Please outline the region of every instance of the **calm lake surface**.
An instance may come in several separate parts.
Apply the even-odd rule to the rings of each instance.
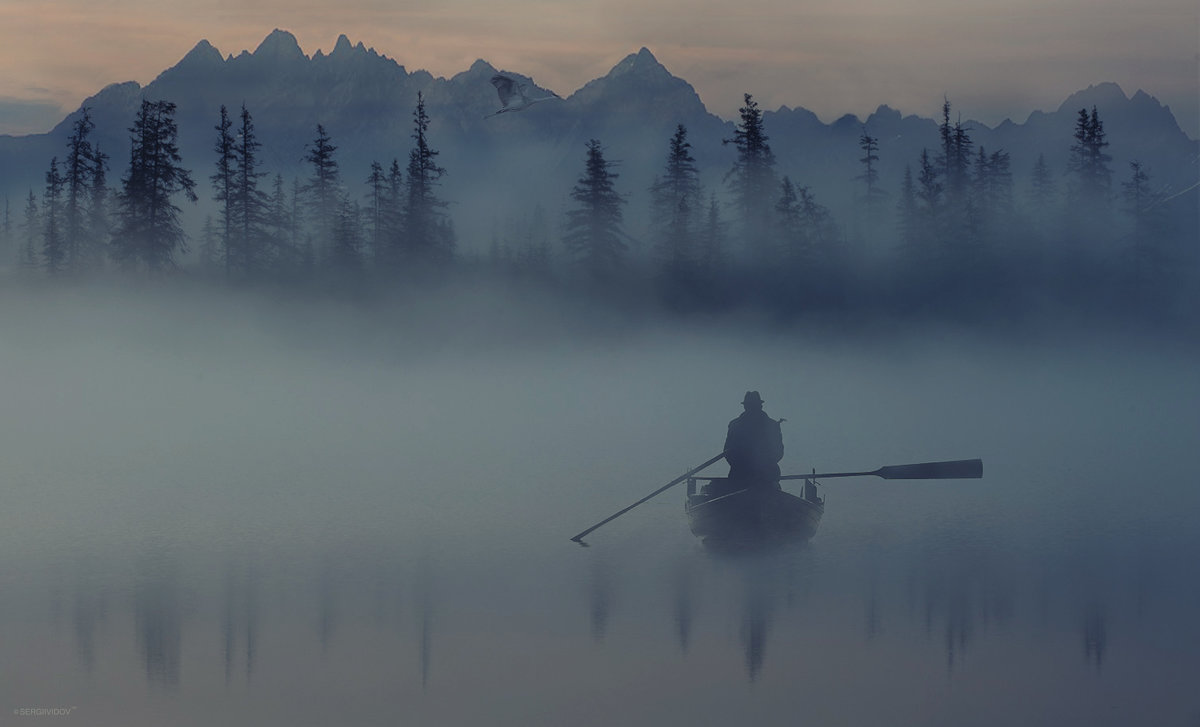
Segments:
[[[239,298],[214,302],[182,295],[156,304],[43,295],[5,299],[0,328],[0,724],[175,725],[1200,725],[1200,481],[1200,354],[1171,342],[1073,336],[1004,343],[938,330],[879,336],[733,334],[719,327],[583,336],[563,321],[556,335],[532,336],[517,322],[470,326],[471,307],[443,330],[366,318],[352,307],[267,305]],[[784,472],[863,470],[889,464],[982,457],[982,481],[828,480],[822,529],[808,546],[750,557],[707,554],[686,529],[682,485],[594,532],[583,549],[567,538],[717,454],[746,389],[759,389],[772,416],[786,418]]]

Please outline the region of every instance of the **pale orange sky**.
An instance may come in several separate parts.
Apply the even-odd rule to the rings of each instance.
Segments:
[[[109,83],[131,80],[146,84],[205,38],[227,55],[254,48],[276,26],[293,32],[306,53],[330,49],[341,32],[412,69],[448,77],[465,69],[477,58],[525,74],[565,96],[644,45],[673,73],[691,82],[711,111],[732,118],[744,92],[752,92],[763,107],[803,106],[828,121],[848,112],[864,117],[883,102],[906,113],[936,116],[945,94],[965,116],[993,125],[1007,116],[1022,122],[1033,109],[1054,110],[1069,94],[1095,83],[1115,80],[1129,95],[1141,88],[1170,106],[1186,132],[1200,138],[1200,5],[1194,0],[907,0],[728,0],[510,0],[506,3],[461,0],[0,0],[0,134],[45,131],[86,98]]]

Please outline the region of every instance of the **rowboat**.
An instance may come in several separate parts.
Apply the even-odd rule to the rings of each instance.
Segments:
[[[735,548],[767,546],[808,541],[816,534],[824,509],[824,499],[817,494],[818,478],[873,476],[889,480],[926,479],[977,479],[982,477],[982,459],[961,460],[885,466],[869,471],[822,473],[780,476],[776,482],[751,487],[725,478],[698,477],[698,473],[725,457],[722,452],[633,503],[575,535],[570,540],[586,547],[585,536],[679,483],[688,481],[688,492],[685,507],[692,533],[701,538],[706,546]],[[804,480],[803,495],[798,496],[780,489],[779,481]]]
[[[816,479],[805,479],[802,494],[798,495],[779,488],[777,483],[747,487],[723,478],[689,478],[685,508],[691,532],[709,548],[754,548],[806,542],[816,535],[824,509],[824,499],[818,495]]]

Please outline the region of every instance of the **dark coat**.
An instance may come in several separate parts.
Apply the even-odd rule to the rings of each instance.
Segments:
[[[779,462],[784,452],[780,422],[773,419],[760,409],[750,409],[729,423],[725,447],[725,457],[730,466],[729,478],[757,484],[777,483],[780,476]]]

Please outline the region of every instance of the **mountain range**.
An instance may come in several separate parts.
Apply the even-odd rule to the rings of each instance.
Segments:
[[[235,117],[243,103],[251,113],[262,148],[260,157],[265,173],[305,178],[305,149],[322,123],[335,145],[344,182],[356,197],[363,193],[371,161],[405,163],[412,144],[413,112],[420,92],[430,117],[429,138],[447,172],[442,190],[463,238],[484,234],[507,218],[527,214],[538,204],[553,216],[570,206],[568,191],[582,172],[588,138],[600,139],[608,159],[618,161],[618,189],[630,199],[628,214],[632,226],[645,215],[645,191],[664,164],[670,136],[678,124],[685,124],[706,189],[723,194],[723,177],[734,161],[734,149],[721,141],[733,137],[734,123],[710,114],[690,83],[671,74],[645,47],[619,61],[610,72],[557,101],[541,103],[525,111],[486,118],[500,106],[490,78],[499,71],[539,88],[520,72],[497,69],[482,59],[449,79],[412,70],[342,35],[331,52],[306,55],[290,32],[275,29],[254,51],[224,56],[205,40],[144,87],[132,81],[110,85],[84,102],[97,126],[93,137],[111,158],[110,182],[116,185],[128,161],[130,125],[142,98],[176,102],[181,152],[206,201],[219,109],[224,104]],[[1007,120],[994,127],[967,120],[973,142],[988,151],[1007,150],[1019,193],[1040,153],[1056,174],[1064,174],[1078,109],[1096,107],[1108,133],[1115,180],[1126,178],[1129,160],[1141,160],[1157,188],[1183,190],[1200,178],[1200,143],[1187,137],[1168,108],[1140,89],[1130,97],[1114,83],[1100,83],[1071,95],[1053,112],[1034,111],[1023,123]],[[852,213],[853,179],[861,173],[859,139],[864,130],[878,139],[881,184],[895,195],[906,165],[915,165],[923,148],[936,149],[938,107],[919,117],[881,106],[864,120],[849,114],[827,124],[807,109],[783,107],[763,113],[779,172],[806,186],[841,218]],[[77,109],[47,134],[0,137],[0,195],[8,196],[15,217],[30,189],[39,194],[51,156],[64,157],[66,140],[81,111]]]

